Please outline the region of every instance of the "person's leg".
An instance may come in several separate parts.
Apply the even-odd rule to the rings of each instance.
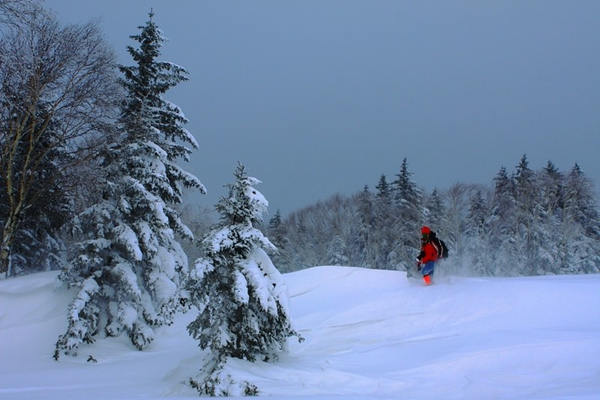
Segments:
[[[430,261],[423,265],[423,266],[421,270],[422,275],[424,276],[428,275],[432,275],[434,271],[434,266],[435,262],[434,261]]]
[[[423,276],[424,281],[426,285],[430,285],[431,283],[431,279],[432,275],[433,275],[435,262],[434,261],[430,261],[425,264],[421,270],[421,272]]]

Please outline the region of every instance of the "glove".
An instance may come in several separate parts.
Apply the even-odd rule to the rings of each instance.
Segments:
[[[421,263],[419,262],[417,262],[417,270],[420,271],[421,269]]]

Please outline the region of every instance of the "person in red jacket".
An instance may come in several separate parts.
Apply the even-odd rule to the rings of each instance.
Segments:
[[[430,285],[432,276],[434,271],[435,263],[438,258],[438,251],[431,241],[431,229],[424,225],[421,229],[422,236],[421,241],[421,251],[417,259],[417,265],[421,272],[426,285]]]

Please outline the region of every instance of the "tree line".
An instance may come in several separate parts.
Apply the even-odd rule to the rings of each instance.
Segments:
[[[567,172],[560,172],[550,160],[539,172],[530,168],[527,158],[524,154],[511,173],[502,166],[490,186],[458,183],[445,190],[435,189],[428,194],[414,182],[406,158],[401,164],[399,172],[391,181],[382,174],[372,191],[366,185],[363,190],[349,197],[339,195],[294,212],[284,218],[278,212],[271,218],[268,228],[269,235],[280,251],[273,259],[282,271],[292,271],[316,265],[353,265],[373,268],[412,271],[419,248],[419,226],[431,226],[449,246],[451,257],[438,269],[450,273],[503,276],[600,272],[600,218],[592,184],[577,163]]]

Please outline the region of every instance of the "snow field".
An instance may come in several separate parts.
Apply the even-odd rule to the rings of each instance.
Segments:
[[[306,339],[303,343],[290,342],[290,351],[274,364],[231,361],[226,368],[238,379],[246,379],[258,386],[264,396],[274,399],[416,399],[600,399],[600,275],[554,276],[523,278],[472,278],[438,277],[433,286],[425,287],[417,280],[406,280],[405,273],[345,267],[318,267],[284,275],[290,296],[290,308],[295,326]],[[58,287],[56,273],[48,272],[0,282],[0,399],[107,399],[198,398],[194,390],[183,383],[200,367],[203,355],[184,329],[194,313],[180,316],[173,326],[161,329],[148,351],[139,352],[124,338],[100,338],[95,344],[82,346],[78,358],[63,357],[58,363],[51,358],[57,337],[66,327],[66,308],[72,296]],[[85,362],[91,353],[98,363]]]
[[[581,276],[501,279],[443,278],[431,287],[423,287],[418,280],[405,281],[402,273],[330,267],[319,269],[320,275],[330,275],[324,280],[339,283],[325,284],[302,294],[307,297],[302,307],[295,307],[300,298],[292,297],[291,310],[299,311],[306,306],[306,315],[295,318],[299,326],[311,326],[308,343],[299,345],[291,353],[313,361],[311,370],[321,368],[323,372],[315,384],[324,394],[362,393],[373,397],[386,396],[392,398],[540,398],[556,394],[600,394],[600,314],[597,308],[600,303],[600,282],[597,276]],[[338,385],[336,381],[345,375],[351,385]],[[298,275],[311,273],[303,270]]]

